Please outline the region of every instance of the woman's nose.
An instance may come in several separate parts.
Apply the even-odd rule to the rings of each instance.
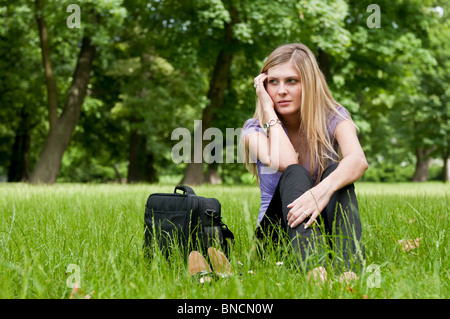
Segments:
[[[278,89],[278,94],[281,95],[287,94],[287,91],[284,85],[282,84],[281,83]]]

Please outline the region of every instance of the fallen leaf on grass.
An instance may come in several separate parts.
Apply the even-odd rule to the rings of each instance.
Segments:
[[[421,237],[416,239],[400,240],[398,243],[401,247],[404,252],[408,252],[419,247],[419,243],[422,238],[423,237]]]
[[[352,293],[356,294],[356,290],[353,288],[349,286],[348,287],[347,285],[346,290]]]

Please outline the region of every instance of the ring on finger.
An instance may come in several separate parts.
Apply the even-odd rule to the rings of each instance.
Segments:
[[[255,82],[254,87],[257,88],[258,84],[256,83]]]
[[[308,213],[307,215],[306,211],[302,211],[302,215],[303,214],[306,216],[304,217],[308,217]]]

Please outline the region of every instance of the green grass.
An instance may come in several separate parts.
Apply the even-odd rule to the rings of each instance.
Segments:
[[[273,251],[263,260],[256,258],[252,250],[252,240],[259,204],[259,194],[257,186],[203,186],[194,188],[198,195],[218,198],[222,205],[223,220],[233,232],[236,240],[230,260],[237,275],[207,284],[199,284],[188,275],[187,266],[179,257],[168,261],[156,255],[152,263],[146,260],[142,251],[144,206],[148,196],[154,192],[173,192],[173,186],[143,185],[102,185],[60,184],[52,186],[32,186],[25,184],[0,184],[0,298],[69,298],[72,291],[67,284],[74,273],[68,268],[71,264],[79,267],[82,294],[90,293],[92,298],[299,298],[446,298],[450,297],[449,278],[449,205],[450,185],[439,183],[413,184],[372,184],[360,183],[355,186],[359,201],[366,255],[366,268],[350,289],[331,275],[326,286],[320,287],[309,283],[301,272]],[[418,247],[408,252],[401,250],[399,240],[422,238]],[[375,274],[369,266],[378,266],[381,281],[378,288],[372,285]]]

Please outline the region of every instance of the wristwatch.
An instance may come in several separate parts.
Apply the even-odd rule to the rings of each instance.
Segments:
[[[264,129],[267,134],[269,131],[270,126],[273,126],[277,124],[281,124],[280,120],[277,118],[273,118],[269,120],[270,121],[264,124]]]

